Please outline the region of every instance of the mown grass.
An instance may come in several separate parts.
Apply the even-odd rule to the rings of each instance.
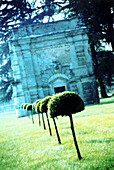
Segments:
[[[73,118],[77,140],[83,160],[79,160],[76,151],[73,141],[72,133],[70,127],[70,122],[69,117],[59,117],[56,121],[59,132],[61,139],[62,144],[58,144],[58,141],[56,135],[55,130],[52,119],[50,119],[51,126],[53,135],[50,137],[46,119],[46,116],[45,119],[47,129],[44,131],[43,126],[39,127],[38,123],[38,119],[37,115],[34,116],[35,124],[32,124],[32,121],[26,117],[22,118],[18,118],[14,115],[5,115],[0,117],[0,170],[47,170],[99,170],[110,170],[114,168],[113,150],[114,136],[113,130],[114,120],[114,106],[112,102],[114,98],[110,98],[106,99],[102,99],[101,104],[95,105],[87,106],[84,111],[73,115]]]

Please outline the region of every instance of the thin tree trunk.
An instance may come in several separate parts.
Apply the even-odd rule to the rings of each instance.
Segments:
[[[31,111],[32,121],[33,125],[34,123],[33,112],[34,111]]]
[[[79,160],[81,160],[82,159],[81,154],[79,150],[79,148],[77,142],[75,133],[74,128],[72,115],[68,116],[70,117],[71,128],[74,141],[74,142],[77,152]]]
[[[46,111],[46,115],[48,124],[50,135],[51,137],[52,135],[51,128],[48,116],[48,113]]]
[[[102,76],[100,74],[102,74],[98,72],[99,69],[98,69],[98,61],[96,57],[96,52],[94,47],[94,44],[91,44],[90,47],[91,47],[91,52],[92,52],[92,59],[94,63],[95,75],[99,82],[100,88],[101,89],[101,95],[104,98],[108,97],[107,93],[106,93],[106,89],[104,83],[103,82]],[[97,72],[98,72],[98,73]]]
[[[101,77],[98,78],[98,79],[100,87],[101,97],[105,98],[109,97],[108,96],[106,92],[106,89]]]
[[[53,117],[53,120],[56,132],[59,144],[61,144],[61,141],[58,131],[55,119]]]
[[[40,114],[41,113],[38,113],[39,125],[40,127],[41,125]]]
[[[42,118],[44,129],[45,131],[46,129],[44,118],[43,113],[42,114]]]

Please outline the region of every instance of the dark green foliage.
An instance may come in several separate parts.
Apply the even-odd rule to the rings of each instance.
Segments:
[[[61,115],[62,116],[68,116],[70,115],[81,111],[84,110],[84,103],[82,99],[78,96],[79,95],[73,92],[70,92],[66,91],[68,92],[64,92],[54,95],[56,96],[53,96],[49,103],[48,108],[48,112],[49,110],[50,116],[53,117],[51,118],[56,117]]]
[[[49,96],[45,97],[45,98],[41,100],[40,107],[39,109],[42,114],[43,114],[44,111],[46,114],[48,125],[51,137],[52,135],[51,128],[49,120],[47,110],[48,110],[48,106],[47,108],[48,104],[49,100],[50,101],[52,97],[50,96]]]
[[[24,104],[23,105],[23,109],[27,109],[25,108],[30,104],[26,103]]]
[[[0,32],[1,30],[0,38],[5,40],[5,42],[7,38],[11,36],[11,28],[13,28],[17,27],[21,25],[25,25],[34,23],[38,22],[37,23],[41,22],[44,18],[46,16],[48,16],[50,20],[50,18],[54,13],[55,8],[56,8],[55,4],[54,4],[49,1],[41,1],[38,3],[36,2],[40,0],[31,1],[31,2],[27,0],[9,0],[11,1],[5,0],[0,0]]]
[[[26,107],[27,112],[28,111],[32,111],[32,104],[28,104]]]
[[[111,86],[111,84],[114,73],[114,65],[113,67],[114,59],[114,53],[110,51],[99,51],[101,52],[97,52],[97,54],[96,54],[99,61],[98,64],[98,70],[97,68],[96,73],[97,77],[102,76],[105,84],[109,86],[110,88]]]
[[[40,108],[41,100],[37,102],[35,107],[35,111],[38,113],[41,113]]]
[[[49,96],[45,97],[45,98],[41,100],[40,109],[39,107],[40,112],[45,112],[46,114],[47,110],[47,105],[50,100],[52,97],[53,96]]]
[[[56,5],[48,3],[51,1],[43,1],[39,2],[36,0],[31,1],[27,0],[0,0],[0,39],[4,44],[4,42],[8,42],[11,37],[12,39],[12,29],[20,26],[32,24],[35,23],[39,24],[38,23],[42,22],[45,16],[48,16],[49,18],[50,19],[54,13],[55,6]],[[10,56],[8,48],[9,49],[8,45],[7,44],[7,49],[3,51],[3,53],[2,55],[0,50],[0,57],[1,55],[0,62],[0,77],[3,77],[8,80],[6,81],[5,81],[1,79],[0,86],[2,88],[3,94],[2,102],[8,101],[11,100],[13,92],[12,83],[11,84],[12,80],[15,82],[15,80],[13,80],[13,74],[11,74],[11,59],[9,58],[8,57]],[[3,61],[3,56],[5,56],[5,60],[9,60],[6,64],[2,66],[1,62],[1,58]],[[9,72],[11,76],[9,78]],[[8,56],[7,58],[6,57],[7,56]]]
[[[33,116],[32,117],[32,123],[34,124],[33,114],[32,109],[32,104],[27,104],[25,107],[27,111],[32,111],[31,112],[31,114],[28,113],[30,112],[28,112],[26,113],[28,117],[29,115]]]
[[[32,105],[32,109],[35,110],[36,106],[36,104],[41,100],[39,99],[35,101]]]
[[[13,90],[13,86],[17,85],[17,84],[21,82],[18,80],[15,81],[13,77],[13,73],[11,67],[11,58],[9,58],[10,53],[9,52],[9,48],[8,43],[1,43],[0,46],[0,78],[1,76],[0,83],[1,94],[0,101],[2,102],[6,102],[12,99]]]
[[[24,104],[21,104],[20,108],[23,109]]]
[[[39,99],[35,101],[32,105],[32,110],[38,113],[39,125],[40,126],[41,126],[40,115],[37,111],[36,108],[37,103],[41,100]]]
[[[106,89],[105,85],[105,81],[106,77],[104,70],[102,68],[102,64],[100,68],[99,65],[99,60],[97,54],[98,51],[102,51],[100,50],[103,49],[103,44],[102,42],[106,43],[111,43],[112,49],[113,51],[114,49],[114,31],[113,27],[114,23],[114,1],[112,0],[68,0],[66,6],[63,6],[63,10],[69,9],[67,10],[69,11],[68,16],[71,17],[78,16],[79,20],[80,20],[86,25],[87,29],[87,33],[89,38],[89,42],[91,50],[91,52],[94,68],[96,79],[98,80],[101,91],[101,95],[103,98],[107,97]],[[112,71],[109,71],[107,77],[108,75],[108,80],[111,85],[112,75]],[[109,60],[107,60],[107,65],[109,65],[110,61],[109,62],[110,58],[108,56]],[[103,56],[101,55],[100,57],[102,58]],[[104,64],[104,62],[101,63]]]
[[[23,109],[27,110],[26,115],[30,117],[31,114],[32,118],[32,122],[34,125],[33,112],[32,113],[33,109],[32,111],[33,105],[32,104],[24,103],[22,104],[21,104],[20,108]],[[31,111],[31,113],[27,112],[30,111]]]
[[[40,108],[41,102],[43,100],[38,101],[40,102],[37,102],[35,109],[35,110],[37,113],[41,113]],[[46,129],[44,118],[43,113],[42,114],[42,118],[44,129]]]

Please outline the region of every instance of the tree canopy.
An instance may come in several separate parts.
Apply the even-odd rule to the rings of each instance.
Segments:
[[[26,0],[1,0],[0,3],[0,39],[3,43],[5,42],[3,50],[1,50],[0,57],[0,64],[1,64],[0,68],[0,72],[1,78],[0,85],[2,93],[6,95],[4,96],[3,94],[3,100],[10,100],[13,92],[12,85],[16,84],[14,82],[14,81],[11,68],[11,60],[9,56],[9,48],[7,42],[12,36],[12,29],[21,25],[31,24],[35,22],[42,22],[42,21],[45,16],[49,16],[50,17],[53,15],[54,11],[54,5],[51,5],[49,1],[41,1],[41,3],[36,3],[39,1],[34,0],[30,1]],[[4,63],[5,60],[5,65]]]
[[[103,64],[103,65],[107,65],[107,68],[111,67],[110,68],[110,74],[107,70],[107,75],[108,82],[109,80],[108,85],[111,84],[111,79],[114,73],[113,65],[114,64],[110,65],[110,60],[112,60],[112,64],[114,62],[112,58],[113,54],[112,52],[108,53],[104,47],[104,51],[103,49],[103,43],[105,47],[106,42],[107,43],[111,44],[112,49],[109,51],[113,51],[114,49],[114,31],[113,27],[114,23],[114,1],[112,0],[66,0],[62,2],[66,3],[66,5],[60,7],[59,11],[67,11],[66,13],[66,17],[72,18],[72,17],[76,16],[86,25],[87,29],[87,33],[89,38],[89,42],[91,49],[92,56],[95,72],[96,78],[98,81],[101,89],[101,93],[102,97],[107,97],[105,86],[105,79],[104,79],[106,71],[104,73],[104,69],[100,69],[103,67],[100,67],[99,62]],[[102,53],[99,51],[103,51]],[[109,58],[109,60],[106,59]],[[103,50],[98,50],[101,49]],[[105,52],[105,56],[104,54]],[[102,59],[102,63],[101,61]]]
[[[17,27],[21,25],[36,23],[40,23],[44,21],[43,19],[46,17],[48,18],[47,22],[51,20],[53,20],[53,16],[56,14],[63,13],[65,18],[69,18],[78,17],[79,20],[86,25],[87,29],[87,32],[89,39],[95,71],[96,78],[98,81],[101,88],[101,91],[102,97],[106,97],[105,82],[107,76],[108,84],[112,85],[111,84],[111,79],[113,74],[113,65],[110,66],[110,59],[113,63],[112,55],[114,54],[112,52],[108,53],[104,48],[104,50],[100,50],[98,49],[103,49],[103,44],[110,43],[113,51],[114,47],[114,31],[113,27],[114,23],[114,14],[113,10],[114,6],[114,1],[112,0],[57,0],[59,1],[53,0],[40,0],[42,1],[36,0],[1,0],[0,7],[0,40],[3,42],[7,42],[7,41],[12,35],[12,31],[11,33],[12,28]],[[3,62],[0,69],[1,77],[3,77],[3,71],[7,76],[11,70],[11,69],[8,70],[9,67],[6,66],[11,64],[10,58],[5,59],[7,62],[4,66]],[[107,68],[110,68],[110,72],[106,71],[106,69],[101,69],[103,65],[107,65]],[[9,82],[9,85],[12,85],[11,81],[6,75],[7,82]],[[3,61],[3,56],[1,52],[1,57],[0,61]],[[2,82],[1,86],[3,87],[4,83]],[[101,65],[98,65],[100,61]],[[105,51],[101,53],[100,51]],[[5,68],[5,73],[4,71]]]

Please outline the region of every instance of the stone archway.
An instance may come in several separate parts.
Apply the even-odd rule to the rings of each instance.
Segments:
[[[67,88],[67,84],[68,80],[69,80],[67,76],[63,74],[56,74],[54,75],[49,79],[48,84],[49,82],[50,91],[50,95],[52,95],[56,93],[62,92],[63,91],[67,91],[68,89]]]

